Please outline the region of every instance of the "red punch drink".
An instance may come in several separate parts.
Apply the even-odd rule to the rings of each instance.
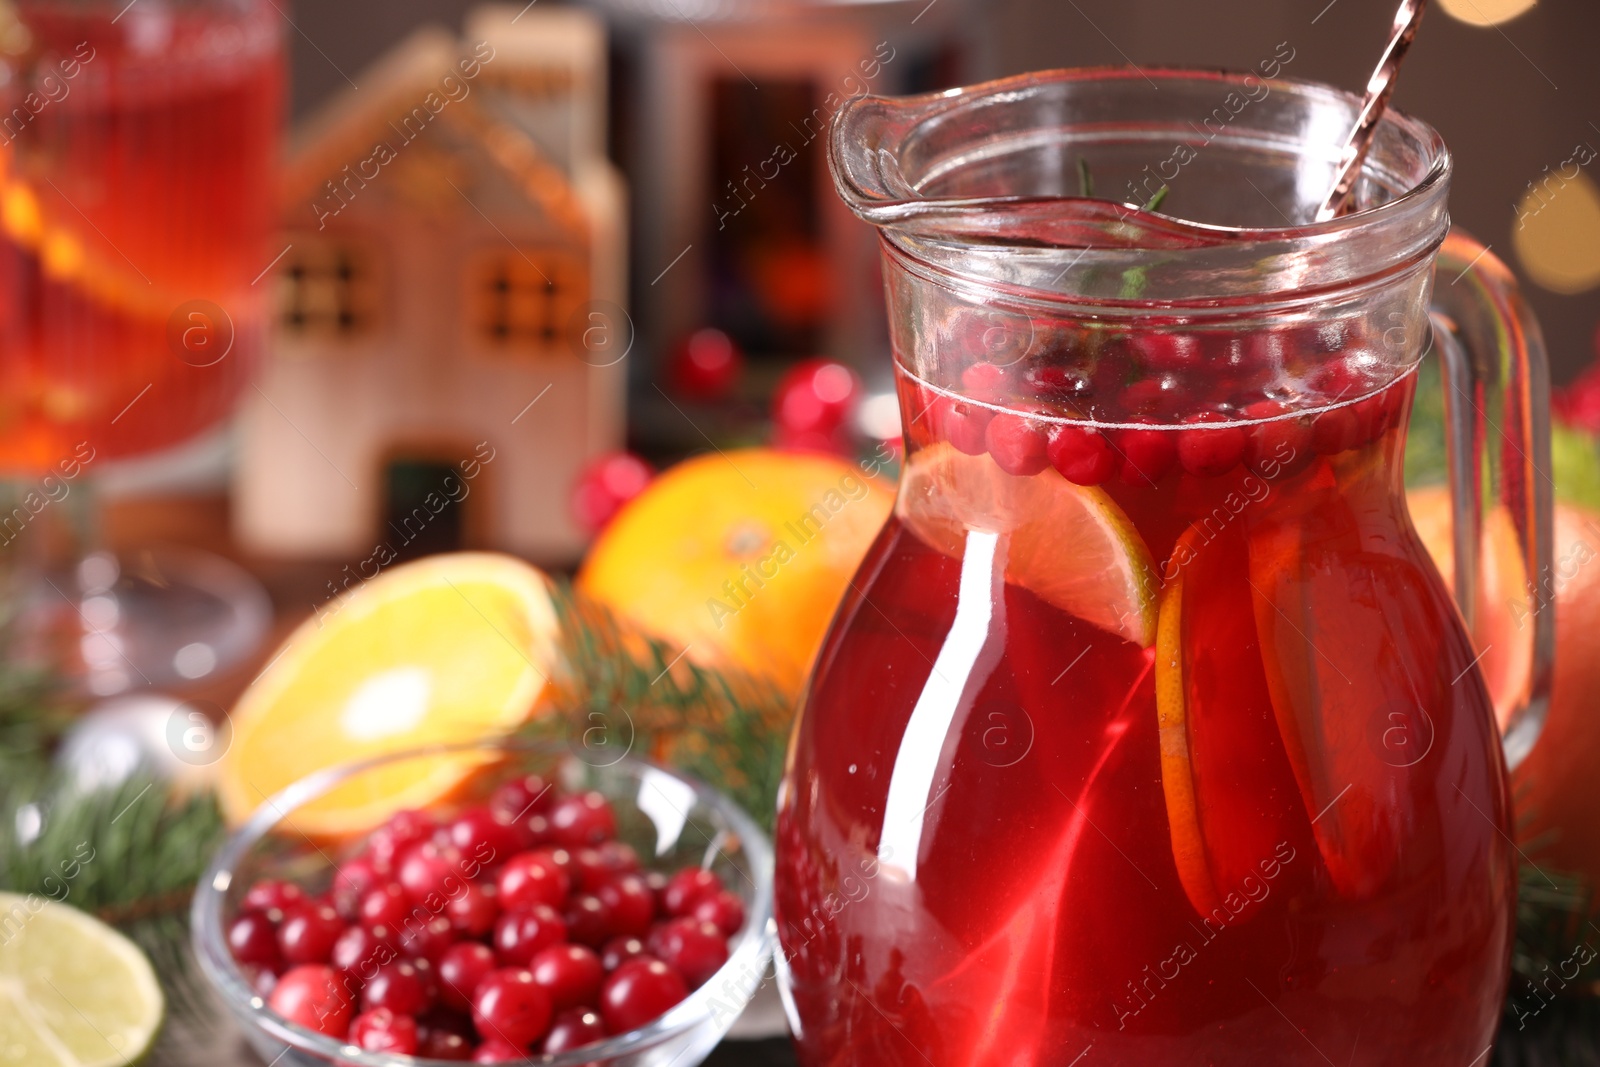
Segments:
[[[1060,124],[1074,93],[1104,92],[1089,144],[1100,173],[1137,172],[1146,122],[1171,106],[1136,78],[1063,71],[970,90],[987,108],[952,97],[864,102],[838,120],[835,177],[856,211],[884,227],[885,269],[907,455],[895,514],[868,555],[819,655],[790,752],[777,823],[780,972],[803,1064],[835,1065],[1464,1064],[1485,1052],[1502,1012],[1517,872],[1499,726],[1468,630],[1406,512],[1402,459],[1418,364],[1430,346],[1464,343],[1425,316],[1443,219],[1385,216],[1398,203],[1368,189],[1370,226],[1410,227],[1411,250],[1356,263],[1304,232],[1197,225],[1064,195],[1040,211],[1052,172],[1028,107]],[[1236,157],[1212,145],[1217,172],[1235,163],[1263,189],[1281,189],[1251,138]],[[1207,77],[1170,73],[1159,96],[1216,93]],[[1521,426],[1512,419],[1488,463],[1505,464]],[[1132,131],[1124,148],[1101,122],[1120,108]],[[1537,686],[1529,658],[1513,659],[1523,698]],[[1415,123],[1388,133],[1397,148],[1432,134]],[[1444,254],[1465,264],[1479,250],[1458,239]],[[1343,241],[1384,241],[1345,219]],[[1206,175],[1198,171],[1189,193],[1206,215]],[[983,152],[960,137],[967,107]]]
[[[0,470],[14,473],[48,470],[87,442],[98,458],[143,452],[181,441],[224,417],[251,367],[271,282],[252,285],[271,261],[281,80],[278,15],[266,2],[133,4],[119,3],[21,3],[8,19],[5,40],[19,49],[0,103]]]

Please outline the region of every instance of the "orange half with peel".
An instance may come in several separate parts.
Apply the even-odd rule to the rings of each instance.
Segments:
[[[435,744],[456,743],[506,736],[532,717],[557,662],[558,621],[547,579],[539,570],[511,557],[484,553],[442,555],[394,568],[326,606],[300,626],[239,700],[231,716],[233,738],[220,766],[218,793],[228,821],[239,822],[282,788],[329,766]],[[295,811],[288,819],[291,828],[313,837],[337,837],[369,830],[399,809],[425,806],[449,795],[483,760],[453,753],[366,772]]]

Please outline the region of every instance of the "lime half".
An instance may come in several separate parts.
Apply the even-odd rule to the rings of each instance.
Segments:
[[[1006,536],[1005,577],[1063,611],[1145,648],[1154,644],[1157,612],[1156,571],[1147,548],[1128,516],[1102,489],[1074,485],[1049,468],[1034,476],[1015,476],[1002,471],[987,454],[970,456],[940,442],[913,454],[903,475],[895,509],[901,521],[930,546],[957,559],[963,555],[968,531],[981,529]]]
[[[107,925],[74,908],[39,897],[0,893],[0,1064],[4,1067],[107,1067],[138,1062],[146,1057],[156,1038],[164,1013],[163,996],[150,963],[138,947]]]

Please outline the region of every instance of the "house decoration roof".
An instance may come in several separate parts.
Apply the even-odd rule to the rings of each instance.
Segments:
[[[448,123],[477,142],[508,179],[556,226],[581,241],[587,234],[587,216],[567,174],[550,161],[533,138],[485,104],[485,93],[516,90],[517,85],[539,81],[538,70],[497,71],[495,79],[485,77],[495,63],[516,63],[498,55],[479,64],[479,75],[467,79],[459,64],[472,60],[455,36],[436,26],[421,28],[356,78],[356,86],[342,90],[297,128],[290,143],[279,193],[286,217],[310,226],[320,218],[312,205],[329,197],[329,181],[337,182],[347,167],[370,156],[379,144],[389,144],[397,157],[408,142],[397,125],[421,106],[430,93],[442,94],[441,84],[448,75],[471,88],[463,97],[449,99],[433,120]]]

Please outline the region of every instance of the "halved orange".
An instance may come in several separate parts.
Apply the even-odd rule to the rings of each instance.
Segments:
[[[1283,843],[1297,848],[1310,845],[1308,821],[1281,738],[1259,652],[1245,538],[1237,528],[1217,528],[1209,523],[1190,526],[1176,543],[1168,570],[1172,575],[1161,595],[1156,645],[1155,678],[1162,777],[1174,858],[1184,891],[1199,914],[1208,918],[1224,902],[1231,908],[1221,919],[1225,925]]]
[[[283,787],[327,766],[428,745],[505,736],[530,719],[555,667],[558,621],[547,579],[540,571],[514,558],[494,554],[464,553],[437,556],[395,568],[330,604],[299,627],[237,703],[232,714],[233,739],[220,765],[219,795],[228,820],[237,823]],[[426,806],[451,793],[481,760],[454,755],[431,758],[363,774],[292,813],[292,828],[314,837],[336,837],[371,829],[398,809]]]
[[[1051,468],[1030,477],[1006,474],[987,454],[970,456],[940,442],[912,455],[902,476],[896,511],[902,522],[930,546],[957,559],[964,555],[968,531],[981,530],[1005,535],[1005,580],[1025,588],[1053,606],[1144,648],[1155,641],[1156,619],[1155,569],[1145,544],[1130,519],[1104,490],[1071,484]]]
[[[835,612],[863,558],[888,517],[893,499],[887,479],[870,476],[865,468],[833,456],[755,448],[696,456],[667,470],[618,514],[592,545],[576,581],[578,590],[639,630],[668,642],[690,662],[769,677],[787,693],[798,693]]]

